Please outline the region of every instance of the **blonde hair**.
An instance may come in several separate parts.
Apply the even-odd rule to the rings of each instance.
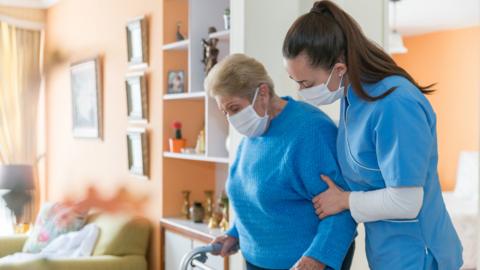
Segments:
[[[267,84],[270,90],[270,95],[274,95],[274,85],[264,66],[258,61],[243,54],[232,54],[224,59],[212,68],[204,82],[204,87],[212,97],[219,96],[236,96],[243,97],[247,96],[253,99],[254,92],[259,85],[263,83]]]

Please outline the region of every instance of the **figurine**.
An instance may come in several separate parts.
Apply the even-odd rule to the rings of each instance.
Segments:
[[[215,38],[209,38],[208,40],[202,39],[202,44],[204,49],[203,52],[203,57],[202,62],[205,66],[204,68],[205,72],[206,76],[216,63],[218,62],[219,50],[217,46],[219,39]],[[216,32],[216,28],[214,27],[209,27],[209,34]]]
[[[177,22],[176,40],[176,41],[180,41],[185,40],[185,37],[181,34],[180,30],[181,24],[181,22]]]

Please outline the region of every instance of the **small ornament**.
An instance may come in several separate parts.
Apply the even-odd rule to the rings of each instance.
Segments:
[[[204,154],[205,152],[205,132],[203,128],[200,132],[200,133],[197,138],[197,142],[195,150],[197,154]]]
[[[190,215],[192,219],[195,223],[202,223],[204,219],[205,215],[205,210],[201,203],[199,202],[194,202],[194,203],[190,208]]]
[[[222,220],[222,213],[216,212],[214,212],[210,218],[209,221],[208,226],[210,229],[214,229],[219,228],[221,220]]]
[[[181,26],[181,22],[177,22],[176,40],[176,41],[180,41],[185,40],[185,37],[181,34],[180,30]]]
[[[190,191],[182,191],[183,200],[183,204],[181,212],[182,213],[182,217],[187,218],[185,219],[190,219],[190,210],[189,212],[190,206]]]
[[[206,207],[205,212],[205,219],[208,220],[212,217],[214,208],[213,201],[213,191],[209,190],[208,190],[204,192],[205,194],[206,199],[205,203]]]
[[[224,26],[225,30],[229,30],[230,28],[230,8],[226,8],[224,12]]]
[[[203,57],[202,62],[205,66],[204,68],[205,74],[208,74],[209,72],[217,63],[218,62],[219,50],[217,46],[219,39],[215,38],[209,38],[208,40],[202,39],[202,44],[204,49],[203,52]],[[209,31],[209,34],[213,33],[217,31],[215,27],[210,27],[208,33]]]
[[[173,126],[174,132],[174,138],[170,138],[169,141],[170,151],[176,153],[180,153],[185,146],[186,144],[186,140],[182,138],[182,132],[181,130],[182,126],[181,122],[177,121],[175,121],[172,126]]]
[[[220,205],[222,209],[222,212],[223,216],[221,221],[219,225],[222,230],[225,231],[229,229],[229,200],[225,193],[223,193],[221,198],[220,199]]]

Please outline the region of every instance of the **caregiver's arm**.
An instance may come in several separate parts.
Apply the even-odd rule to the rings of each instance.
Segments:
[[[387,188],[365,192],[351,192],[349,198],[349,203],[351,214],[357,223],[379,221],[377,220],[394,219],[413,219],[417,217],[421,209],[423,202],[423,187],[403,187],[395,188],[389,187]]]
[[[336,162],[335,155],[336,130],[334,126],[326,125],[322,120],[313,127],[300,127],[303,131],[294,150],[291,154],[293,163],[291,166],[297,178],[293,180],[294,189],[308,200],[310,200],[317,194],[325,190],[328,186],[318,178],[321,173],[331,175],[340,186],[345,189],[347,188]],[[340,269],[346,254],[354,238],[356,231],[356,224],[351,216],[349,211],[344,211],[319,222],[316,235],[312,241],[310,247],[304,252],[304,256],[310,257],[334,269]],[[307,214],[316,215],[312,206],[312,212]]]

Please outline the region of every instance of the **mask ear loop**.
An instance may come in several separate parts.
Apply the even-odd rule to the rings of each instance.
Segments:
[[[254,110],[254,104],[258,95],[260,88],[261,87],[257,87],[255,93],[254,97],[252,101],[252,104],[251,105]],[[265,111],[265,115],[263,117],[267,116],[268,114],[266,109]]]
[[[334,69],[333,68],[328,78],[326,83],[325,84],[325,85],[329,90],[328,86],[333,74]]]
[[[255,102],[259,91],[259,87],[257,87],[255,91],[254,97],[252,101],[252,104],[251,105],[253,106]]]
[[[342,75],[340,81],[340,83],[337,89],[337,92],[342,86],[344,75]]]

